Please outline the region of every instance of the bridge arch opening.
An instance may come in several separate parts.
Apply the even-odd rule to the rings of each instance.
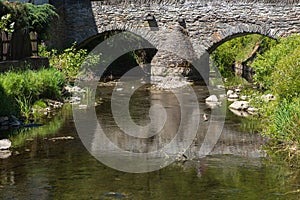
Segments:
[[[215,43],[208,48],[212,64],[216,66],[220,73],[221,73],[222,77],[227,78],[233,75],[238,75],[250,82],[253,80],[254,70],[251,66],[251,62],[255,59],[257,55],[262,53],[266,51],[270,48],[277,43],[277,39],[268,35],[263,34],[259,33],[247,32],[242,32],[229,35]]]
[[[214,33],[212,37],[214,38],[211,40],[216,40],[217,38],[217,41],[210,45],[207,49],[208,53],[211,54],[220,46],[225,43],[232,40],[246,36],[256,35],[260,35],[262,37],[271,39],[276,41],[277,40],[276,36],[272,36],[268,35],[258,32],[237,32],[239,33],[234,33],[230,35],[226,35],[225,37],[220,37],[218,33]]]
[[[108,67],[104,72],[100,80],[101,81],[109,81],[113,80],[118,79],[127,72],[133,68],[139,66],[138,73],[145,74],[150,74],[150,70],[147,64],[150,64],[152,59],[158,50],[150,42],[144,38],[130,31],[119,29],[113,29],[109,30],[97,34],[85,40],[76,46],[79,49],[87,49],[88,52],[92,51],[95,47],[108,38],[118,34],[123,33],[122,42],[122,44],[111,44],[114,45],[120,45],[120,49],[121,48],[125,50],[130,50],[130,45],[131,47],[133,43],[141,48],[129,51],[129,52],[121,56],[111,63]],[[151,46],[154,48],[142,48],[145,46]]]

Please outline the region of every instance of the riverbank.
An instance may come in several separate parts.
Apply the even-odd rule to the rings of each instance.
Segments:
[[[260,43],[262,51],[258,51],[253,58],[243,65],[253,68],[254,72],[252,83],[256,89],[248,88],[242,90],[242,95],[249,97],[249,105],[258,109],[257,119],[261,122],[257,129],[261,134],[270,139],[268,148],[271,154],[277,153],[285,156],[285,159],[293,163],[293,166],[300,166],[299,160],[300,152],[300,90],[300,35],[295,35],[284,38],[278,38],[277,41],[269,41],[264,38],[258,39],[256,43]],[[223,45],[214,53],[213,57],[217,59],[217,65],[225,77],[236,79],[232,73],[231,68],[236,62],[242,62],[241,57],[247,57],[247,51],[243,49],[249,49],[249,38],[243,39],[234,39]],[[231,84],[240,87],[248,83],[244,80],[238,83],[234,79],[235,84]],[[243,46],[242,50],[235,47]],[[255,37],[253,39],[255,43]]]

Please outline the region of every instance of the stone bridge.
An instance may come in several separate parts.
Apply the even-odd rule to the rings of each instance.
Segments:
[[[235,37],[250,34],[259,34],[274,38],[300,32],[300,4],[298,1],[286,0],[266,0],[246,1],[242,2],[230,0],[151,0],[109,0],[105,1],[71,0],[50,0],[49,2],[57,7],[60,14],[60,20],[56,23],[56,27],[50,43],[58,47],[64,47],[74,42],[86,44],[93,41],[102,34],[111,31],[128,31],[137,34],[149,41],[158,51],[154,57],[151,64],[155,66],[161,65],[166,63],[160,63],[161,58],[166,58],[166,54],[169,56],[169,60],[175,60],[177,68],[186,69],[187,65],[183,60],[178,58],[178,54],[189,61],[204,55],[205,52],[210,53],[214,50],[221,44]],[[208,74],[209,68],[207,65],[201,74],[206,81]],[[169,69],[174,66],[174,63],[167,63]],[[183,70],[179,70],[175,73],[187,73]],[[163,70],[152,70],[159,73]],[[166,51],[172,51],[167,54]]]

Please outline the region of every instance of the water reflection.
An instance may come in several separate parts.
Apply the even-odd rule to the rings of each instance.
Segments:
[[[50,137],[73,136],[75,140],[59,141],[46,140],[46,136],[31,135],[32,140],[25,140],[23,144],[13,149],[13,155],[6,159],[0,159],[0,199],[100,199],[110,192],[120,193],[127,199],[139,200],[190,199],[279,199],[289,200],[299,199],[300,174],[298,169],[292,169],[278,161],[273,162],[261,157],[260,144],[264,141],[257,134],[242,132],[240,127],[241,119],[229,115],[221,136],[212,152],[204,158],[199,158],[199,149],[203,141],[202,131],[207,126],[206,122],[200,121],[201,127],[196,139],[191,147],[185,154],[193,160],[175,162],[167,167],[151,173],[134,174],[117,171],[107,167],[95,159],[84,147],[76,132],[73,121],[70,115],[65,113],[64,118],[59,129]],[[163,96],[146,91],[142,91],[149,94],[134,94],[133,98],[137,98],[136,105],[145,105],[145,109],[131,108],[131,114],[141,126],[149,123],[148,112],[152,100],[165,102],[168,112],[173,115],[176,120],[182,116],[171,93],[169,101]],[[99,121],[107,130],[117,130],[112,120],[108,96],[111,90],[101,90],[104,103],[96,108]],[[148,143],[139,143],[132,147],[132,138],[122,135],[114,136],[112,131],[111,140],[120,141],[119,146],[130,150],[139,148],[145,152],[149,149],[142,149]],[[150,140],[148,144],[156,146],[169,141],[173,135],[163,134],[153,139],[156,143]],[[211,115],[211,111],[200,102],[201,112]],[[207,91],[198,89],[200,100],[207,96]],[[91,135],[89,142],[97,144],[97,137]],[[178,126],[174,128],[171,123],[167,127],[171,130],[178,130]],[[185,138],[178,138],[179,143]],[[143,117],[138,121],[138,115]],[[127,137],[128,142],[123,143]],[[168,111],[174,107],[174,111]]]
[[[134,137],[124,133],[115,122],[114,117],[110,109],[111,105],[110,99],[106,99],[96,110],[98,119],[104,131],[111,142],[111,144],[115,144],[120,148],[128,151],[140,153],[155,151],[170,143],[179,132],[180,134],[175,138],[176,142],[175,149],[169,152],[164,152],[158,156],[166,157],[171,155],[175,152],[180,152],[191,158],[201,158],[208,154],[228,154],[255,157],[261,157],[265,155],[260,149],[260,145],[263,143],[263,139],[257,134],[251,134],[243,133],[235,127],[230,125],[224,127],[221,136],[217,133],[222,127],[220,114],[224,113],[224,107],[215,108],[215,112],[211,112],[210,108],[205,105],[203,100],[207,94],[207,90],[203,87],[194,87],[194,90],[199,92],[198,96],[200,112],[195,114],[193,104],[189,97],[189,93],[179,91],[176,97],[172,92],[162,91],[155,91],[142,89],[135,92],[131,99],[130,114],[137,124],[147,125],[150,121],[149,116],[149,108],[153,105],[162,105],[165,109],[167,117],[165,124],[160,133],[147,139]],[[197,134],[193,143],[189,149],[184,148],[186,140],[189,136],[189,132],[193,123],[197,120],[199,128]],[[95,134],[92,141],[93,151],[104,151],[109,149],[113,150],[114,146],[103,146],[100,141],[104,139],[99,137],[99,135]],[[157,109],[155,115],[159,121],[165,121],[165,116]],[[185,99],[184,111],[182,114],[180,105],[178,101],[178,97]],[[106,91],[100,90],[102,96],[111,95],[111,91],[106,88]],[[204,113],[209,115],[210,121],[205,121],[202,117]],[[119,100],[121,105],[123,93],[120,93]],[[122,117],[122,112],[120,112],[118,117]]]

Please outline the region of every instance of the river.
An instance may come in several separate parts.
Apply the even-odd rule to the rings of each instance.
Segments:
[[[201,118],[196,138],[189,149],[184,153],[188,160],[182,156],[178,157],[177,161],[161,169],[146,173],[128,173],[110,168],[97,160],[82,143],[76,130],[70,105],[66,105],[60,113],[48,120],[44,126],[27,130],[17,130],[10,133],[14,146],[11,150],[13,154],[5,159],[0,159],[0,199],[87,199],[155,199],[159,200],[168,199],[276,199],[299,199],[300,176],[298,169],[292,169],[283,162],[270,160],[262,149],[265,139],[253,130],[255,122],[249,119],[238,117],[227,111],[224,127],[221,134],[209,155],[203,156],[198,154],[204,132],[208,130],[206,122]],[[145,125],[149,120],[148,113],[151,102],[161,100],[168,113],[172,116],[172,120],[166,121],[165,131],[167,134],[160,137],[142,140],[140,144],[126,136],[120,135],[111,113],[110,106],[112,87],[106,87],[98,88],[97,97],[100,103],[95,109],[99,122],[104,130],[111,136],[111,140],[117,143],[121,148],[137,151],[145,151],[142,147],[149,149],[159,146],[166,140],[170,140],[177,129],[181,114],[172,94],[161,91],[156,92],[143,88],[135,92],[130,101],[133,102],[130,109],[130,113],[134,121],[141,125]],[[209,107],[205,105],[204,100],[209,94],[205,87],[196,86],[192,88],[198,95],[201,117],[204,112],[210,118],[213,114]],[[97,136],[91,136],[92,144],[97,147]],[[225,109],[222,106],[215,109]]]

